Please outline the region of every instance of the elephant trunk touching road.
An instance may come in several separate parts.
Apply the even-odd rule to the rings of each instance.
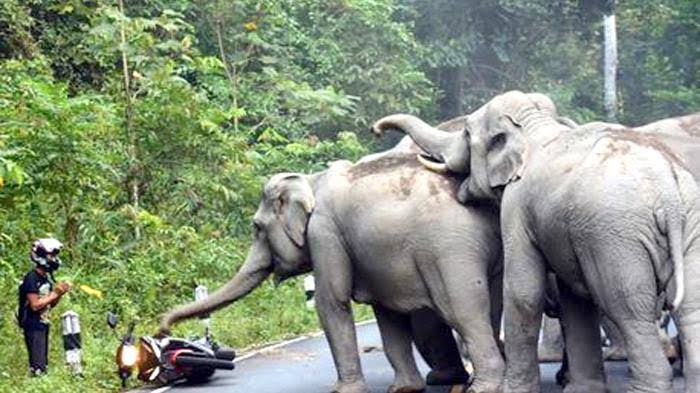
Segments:
[[[167,331],[173,322],[217,310],[245,295],[272,273],[278,281],[312,270],[316,284],[316,305],[322,327],[328,339],[338,373],[337,392],[366,392],[367,388],[360,365],[350,300],[372,304],[382,335],[385,352],[395,371],[395,381],[388,391],[395,392],[421,391],[425,384],[417,369],[411,348],[411,334],[408,315],[429,309],[456,330],[466,342],[475,372],[469,392],[500,392],[505,367],[497,342],[501,311],[502,253],[496,208],[488,203],[478,207],[467,207],[456,201],[453,190],[459,182],[459,178],[437,174],[424,168],[414,160],[414,153],[403,152],[403,146],[362,160],[354,165],[348,162],[335,162],[326,171],[310,175],[290,173],[274,175],[265,186],[259,207],[253,218],[255,233],[248,259],[236,276],[208,299],[179,307],[166,314],[162,321],[162,329]]]

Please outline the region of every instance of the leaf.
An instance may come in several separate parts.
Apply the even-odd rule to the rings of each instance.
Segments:
[[[87,285],[84,285],[84,284],[79,286],[80,289],[87,294],[91,296],[99,298],[101,301],[104,297],[103,292],[99,290],[93,288]]]
[[[258,59],[261,63],[266,64],[274,64],[278,63],[278,59],[274,57],[270,56],[262,56]]]

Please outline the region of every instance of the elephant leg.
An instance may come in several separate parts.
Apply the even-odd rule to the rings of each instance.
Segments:
[[[412,350],[412,338],[410,317],[387,309],[381,306],[375,305],[373,307],[377,320],[385,353],[395,373],[395,378],[393,383],[388,390],[389,393],[405,393],[422,392],[425,388],[425,384],[416,365]]]
[[[601,324],[606,335],[610,342],[610,346],[605,349],[604,354],[604,360],[626,360],[627,356],[624,344],[624,340],[620,331],[610,319],[603,315],[601,318]]]
[[[502,357],[505,353],[504,343],[501,339],[501,329],[503,313],[503,274],[501,272],[490,279],[489,283],[490,309],[491,326],[492,326],[494,337],[499,347]]]
[[[561,324],[564,331],[568,373],[566,379],[565,393],[588,393],[605,392],[605,377],[601,349],[600,325],[598,316],[599,312],[591,301],[580,298],[573,294],[567,285],[559,281]]]
[[[681,317],[679,331],[680,345],[682,349],[681,356],[682,356],[683,374],[685,382],[685,393],[696,393],[700,392],[700,357],[698,352],[700,344],[700,311],[695,311],[694,313]]]
[[[664,354],[655,321],[643,320],[630,320],[614,319],[620,328],[625,339],[625,344],[628,349],[628,360],[630,364],[631,378],[628,392],[672,392],[672,369]]]
[[[425,308],[411,313],[411,323],[414,341],[419,352],[431,368],[426,377],[427,385],[454,385],[466,383],[469,379],[469,375],[464,368],[459,351],[450,327],[443,322],[433,310]]]
[[[683,301],[674,316],[679,332],[679,343],[685,383],[685,393],[700,393],[700,283],[698,279],[700,275],[700,245],[696,240],[684,256],[685,264],[684,274],[685,278],[685,293]]]
[[[503,229],[504,247],[504,325],[506,341],[505,346],[507,363],[504,393],[534,393],[540,391],[540,378],[537,354],[538,339],[544,305],[545,279],[545,261],[537,248],[532,243],[521,226],[522,222],[510,222],[516,227],[511,229],[506,221]]]
[[[557,362],[562,361],[563,357],[562,353],[564,345],[559,321],[560,320],[546,316],[543,319],[542,330],[542,334],[538,349],[538,357],[541,362]]]
[[[328,341],[339,378],[332,392],[336,393],[369,393],[369,389],[366,383],[362,372],[357,344],[356,332],[351,305],[352,277],[352,266],[340,240],[334,235],[337,231],[332,224],[328,224],[312,217],[308,231],[316,235],[309,237],[309,247],[314,266],[314,275],[316,286],[316,308],[322,328]]]
[[[628,242],[609,248],[615,242],[608,238],[603,247],[593,248],[592,260],[580,262],[582,266],[591,268],[583,273],[587,275],[589,287],[601,308],[621,332],[627,352],[630,372],[630,381],[627,393],[666,393],[672,391],[672,369],[664,354],[657,327],[657,304],[656,279],[649,258],[649,254],[644,246],[636,247]],[[572,364],[572,372],[577,368]]]
[[[505,366],[493,331],[489,295],[488,281],[483,273],[475,273],[466,279],[463,273],[464,266],[474,265],[469,261],[453,259],[449,261],[438,261],[438,265],[442,271],[438,274],[441,278],[442,288],[431,288],[432,294],[441,313],[459,334],[466,344],[474,369],[473,380],[469,388],[468,393],[492,393],[501,392],[503,374]],[[461,271],[451,270],[452,267]]]

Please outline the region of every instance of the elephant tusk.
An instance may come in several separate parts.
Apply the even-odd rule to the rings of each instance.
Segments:
[[[446,164],[444,163],[440,163],[429,160],[425,158],[422,155],[418,154],[417,157],[418,161],[425,167],[432,171],[436,172],[437,173],[444,173],[448,172],[448,169]]]

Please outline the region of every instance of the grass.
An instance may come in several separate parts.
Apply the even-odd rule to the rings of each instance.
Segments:
[[[50,341],[50,369],[47,376],[31,379],[27,374],[27,356],[21,331],[14,323],[13,317],[3,318],[0,327],[0,346],[5,354],[0,359],[0,392],[62,393],[75,392],[113,392],[121,390],[116,372],[113,353],[118,345],[118,336],[107,327],[105,314],[90,311],[100,309],[99,303],[109,300],[90,299],[86,305],[84,295],[70,293],[70,298],[62,302],[52,313],[53,322]],[[301,278],[294,278],[276,288],[269,279],[247,297],[212,316],[212,330],[216,340],[234,348],[239,352],[268,343],[320,330],[315,311],[306,308]],[[60,314],[70,308],[75,309],[81,316],[82,325],[84,373],[82,378],[72,376],[65,365],[60,328]],[[185,322],[177,326],[173,333],[179,335],[201,334],[204,330],[197,320]],[[157,317],[137,321],[136,334],[150,334],[156,331]],[[368,306],[355,307],[357,320],[367,319],[372,315]],[[3,293],[13,293],[5,298],[11,303],[2,305],[3,310],[15,308],[15,289],[7,288]],[[123,333],[129,319],[124,317],[116,331]],[[139,387],[139,381],[130,380],[129,388]],[[212,289],[223,283],[223,279],[216,285],[210,285]],[[166,310],[168,305],[162,304],[162,311]]]

